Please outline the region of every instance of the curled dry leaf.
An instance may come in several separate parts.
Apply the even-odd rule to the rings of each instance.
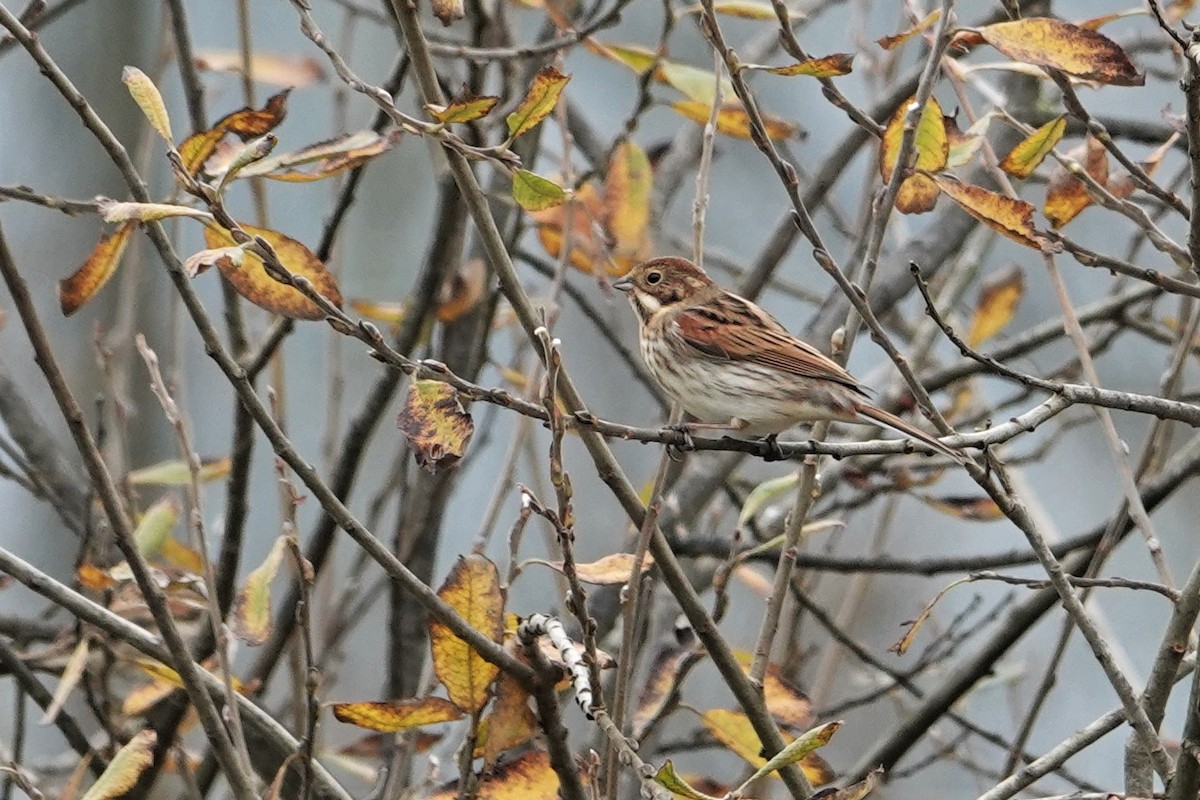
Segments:
[[[244,262],[245,250],[239,246],[201,250],[185,259],[182,266],[185,274],[190,278],[194,278],[223,261],[227,262],[225,269],[233,269],[241,267]]]
[[[717,112],[716,125],[718,132],[736,138],[749,140],[753,138],[750,118],[744,107],[739,101],[725,101]],[[672,102],[672,108],[685,117],[701,124],[707,124],[711,114],[711,104],[694,100]],[[777,117],[761,114],[767,135],[771,140],[784,140],[797,135],[799,128],[796,124]]]
[[[326,79],[326,74],[319,61],[310,56],[300,57],[286,54],[263,52],[257,49],[251,54],[249,66],[250,77],[256,82],[290,88],[303,88]],[[195,50],[194,63],[198,71],[243,73],[243,59],[240,51],[229,49],[205,49]]]
[[[936,176],[934,180],[942,191],[969,214],[1003,235],[1026,246],[1040,250],[1055,250],[1055,245],[1035,229],[1032,219],[1034,208],[1027,202],[1009,197],[945,176]]]
[[[554,110],[560,94],[571,77],[561,73],[552,66],[547,66],[537,73],[529,90],[517,109],[506,118],[510,138],[515,138],[534,128]]]
[[[896,34],[883,37],[877,40],[878,45],[885,50],[892,50],[907,41],[914,36],[930,28],[941,17],[941,9],[931,12],[913,26]]]
[[[463,711],[448,700],[436,697],[419,698],[392,702],[365,702],[335,703],[331,706],[335,718],[342,722],[385,733],[396,732],[416,727],[462,719]]]
[[[277,575],[287,543],[287,537],[283,535],[277,537],[265,560],[248,575],[244,586],[235,598],[230,628],[239,639],[253,646],[258,646],[265,642],[271,632],[271,585]]]
[[[558,797],[559,779],[550,764],[549,757],[545,751],[533,750],[505,763],[481,780],[475,788],[475,797],[481,800],[553,800]],[[429,800],[453,800],[461,796],[456,782],[438,790],[429,796]]]
[[[1026,178],[1037,168],[1063,137],[1066,129],[1066,116],[1060,116],[1040,127],[1016,145],[1000,163],[1000,168],[1014,177]]]
[[[256,305],[274,313],[297,319],[323,319],[325,314],[320,307],[299,290],[268,275],[260,255],[247,251],[241,264],[237,265],[231,260],[217,260],[216,264],[222,275],[240,295]],[[342,296],[333,276],[319,259],[302,243],[274,230],[241,224],[243,231],[254,239],[260,237],[271,246],[283,267],[294,275],[307,279],[314,290],[338,307],[342,306]],[[213,225],[205,227],[205,241],[209,249],[239,246],[230,232]]]
[[[417,380],[410,385],[405,404],[397,419],[398,426],[407,439],[419,465],[433,472],[456,464],[464,455],[474,430],[471,416],[463,408],[453,387],[440,381],[428,380]]]
[[[183,141],[178,149],[184,169],[191,175],[196,176],[218,145],[227,134],[233,134],[245,141],[264,135],[279,125],[286,116],[286,102],[291,89],[288,88],[270,97],[261,109],[243,108],[226,115],[208,130],[195,133]]]
[[[321,180],[361,166],[377,156],[389,151],[402,136],[399,130],[386,135],[367,130],[342,135],[310,145],[299,150],[266,158],[242,170],[239,177],[261,176],[274,180],[290,182],[305,182]]]
[[[836,53],[828,56],[816,58],[810,58],[788,66],[769,68],[765,71],[773,74],[785,76],[807,76],[819,78],[829,78],[849,74],[852,70],[854,54],[844,53]]]
[[[205,211],[175,204],[126,202],[121,202],[105,197],[96,198],[98,210],[105,222],[113,223],[134,222],[148,222],[177,217],[190,217],[211,221],[212,215]]]
[[[431,6],[434,16],[438,18],[444,26],[449,26],[455,21],[463,18],[465,14],[463,0],[431,0]]]
[[[877,767],[868,774],[863,780],[851,785],[833,790],[821,795],[820,800],[862,800],[877,788],[885,774],[882,767]]]
[[[125,66],[122,75],[122,81],[154,130],[167,142],[174,142],[168,114],[160,93],[151,79],[137,67]]]
[[[466,92],[464,86],[464,92],[447,106],[425,105],[426,109],[435,120],[444,124],[465,123],[484,117],[498,104],[499,98],[495,96],[473,96]]]
[[[116,753],[106,769],[84,795],[82,800],[111,800],[127,793],[136,784],[139,777],[153,763],[153,753],[157,740],[157,735],[151,728],[139,732]]]
[[[1011,320],[1024,291],[1024,277],[1019,265],[1014,264],[1009,268],[1004,270],[986,282],[981,289],[967,338],[967,344],[973,348],[1000,332]]]
[[[93,298],[114,274],[136,226],[134,222],[122,223],[113,233],[103,234],[94,249],[81,266],[69,277],[60,281],[58,285],[58,296],[61,310],[64,316],[70,316]]]
[[[1032,65],[1057,69],[1077,78],[1108,84],[1127,86],[1141,86],[1144,82],[1144,75],[1138,72],[1125,51],[1113,41],[1099,32],[1056,19],[1036,17],[993,24],[978,29],[977,33],[990,45],[1013,60]]]
[[[1047,196],[1043,212],[1055,230],[1060,229],[1073,219],[1093,202],[1087,186],[1069,170],[1060,166],[1052,173],[1047,190]],[[1107,187],[1109,179],[1108,153],[1103,143],[1089,135],[1081,148],[1074,148],[1067,157],[1078,162],[1081,158],[1085,172],[1101,186]]]
[[[916,619],[906,622],[907,630],[900,640],[890,647],[889,651],[902,657],[911,646],[917,634],[929,617],[934,607],[946,593],[957,586],[971,581],[970,576],[953,581],[937,593],[934,597],[922,610]]]
[[[471,554],[460,558],[438,592],[439,597],[458,612],[474,628],[493,641],[500,642],[503,634],[503,600],[500,588],[498,571],[494,563],[481,555]],[[451,702],[465,711],[476,712],[487,702],[492,684],[499,672],[499,668],[485,660],[461,638],[440,622],[432,619],[429,624],[432,658],[435,674],[446,689]]]
[[[925,173],[938,173],[946,168],[949,151],[949,141],[943,112],[936,99],[931,96],[922,111],[916,127],[913,143],[915,158],[914,168]],[[937,183],[927,174],[914,174],[905,178],[898,188],[895,204],[897,210],[907,214],[925,213],[934,209],[939,193]],[[915,101],[915,96],[898,107],[891,117],[881,140],[880,169],[884,182],[890,181],[898,162],[906,117],[909,109]]]
[[[616,553],[593,562],[576,564],[576,573],[582,582],[597,585],[622,585],[628,582],[634,563],[634,554]],[[531,559],[527,562],[545,565],[561,573],[565,570],[563,561],[552,562],[539,559]],[[653,567],[653,557],[646,553],[642,565],[642,573]]]

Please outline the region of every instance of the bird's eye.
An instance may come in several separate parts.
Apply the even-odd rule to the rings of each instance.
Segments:
[[[652,285],[657,284],[661,281],[662,277],[662,273],[654,271],[647,274],[646,278],[646,282]]]

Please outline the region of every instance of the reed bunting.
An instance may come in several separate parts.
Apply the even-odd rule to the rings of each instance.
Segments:
[[[647,367],[667,394],[702,424],[693,427],[727,429],[774,442],[775,435],[797,424],[824,420],[863,424],[879,424],[898,431],[961,463],[963,455],[910,423],[870,403],[866,389],[840,365],[810,345],[790,334],[779,322],[754,303],[722,288],[689,260],[667,256],[643,262],[612,286],[627,293],[639,321],[640,350]]]

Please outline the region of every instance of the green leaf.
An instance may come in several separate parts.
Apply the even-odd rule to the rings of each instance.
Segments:
[[[513,179],[513,196],[516,202],[525,210],[533,212],[545,210],[563,204],[569,197],[569,193],[553,181],[527,170],[519,169],[514,172]]]
[[[571,77],[561,73],[551,65],[541,70],[536,76],[528,92],[517,109],[506,118],[510,138],[514,138],[534,128],[547,116],[552,112],[562,91]]]

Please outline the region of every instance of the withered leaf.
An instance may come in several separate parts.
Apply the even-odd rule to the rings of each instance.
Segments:
[[[930,28],[941,17],[941,10],[939,9],[931,12],[916,24],[905,30],[893,35],[885,36],[877,40],[878,45],[885,50],[891,50],[907,41],[914,36]]]
[[[716,121],[716,127],[719,132],[736,138],[750,140],[752,136],[750,117],[741,103],[737,100],[724,102],[718,111]],[[693,100],[673,101],[672,108],[685,117],[701,124],[708,124],[712,104]],[[797,134],[798,126],[794,123],[775,117],[763,114],[762,118],[769,138],[775,140],[787,139]]]
[[[303,88],[326,79],[326,74],[319,61],[311,56],[298,56],[281,53],[270,53],[255,49],[250,58],[249,70],[251,79],[259,83],[291,88]],[[240,50],[206,48],[195,50],[194,63],[199,71],[243,73],[243,59]]]
[[[438,697],[417,698],[393,702],[363,702],[335,703],[331,706],[335,717],[342,722],[381,732],[395,732],[421,726],[461,719],[464,711],[449,701]]]
[[[975,496],[950,496],[936,497],[928,495],[919,495],[920,499],[929,506],[960,519],[976,521],[994,521],[1005,517],[1004,513],[992,498],[983,495]]]
[[[235,598],[230,629],[238,638],[254,647],[266,642],[271,630],[271,585],[277,575],[287,543],[286,536],[280,535],[275,541],[265,560],[248,575],[244,586]]]
[[[510,138],[514,138],[534,128],[555,109],[559,96],[571,77],[563,74],[551,65],[544,68],[536,75],[528,92],[516,110],[506,118]]]
[[[944,176],[937,176],[935,180],[941,190],[969,214],[1003,235],[1026,246],[1039,250],[1052,249],[1052,243],[1034,229],[1032,218],[1034,207],[1027,202],[1009,197]]]
[[[902,657],[911,646],[918,632],[928,619],[934,607],[946,593],[957,586],[970,581],[970,576],[953,581],[937,593],[934,597],[922,610],[916,619],[903,623],[908,628],[902,638],[890,647],[889,651]]]
[[[1073,219],[1093,202],[1087,187],[1079,178],[1060,165],[1052,174],[1049,183],[1043,212],[1055,230],[1060,229]],[[1109,176],[1108,153],[1103,144],[1094,137],[1088,136],[1082,148],[1075,148],[1067,155],[1074,160],[1083,159],[1083,167],[1087,174],[1101,186],[1107,187]]]
[[[914,168],[927,173],[936,173],[945,169],[949,152],[949,141],[943,112],[936,99],[931,96],[919,117],[914,135],[913,148],[916,158]],[[895,203],[897,210],[907,214],[926,213],[935,207],[939,193],[937,184],[927,174],[914,174],[905,178],[898,189]],[[906,117],[915,97],[901,104],[892,115],[881,139],[880,169],[884,182],[890,181],[898,162]]]
[[[286,101],[292,89],[288,88],[270,97],[261,109],[243,108],[226,115],[208,130],[197,132],[183,141],[178,149],[184,168],[193,176],[197,174],[225,136],[231,132],[244,141],[266,134],[279,125],[286,116]]]
[[[473,420],[463,408],[453,387],[440,381],[428,380],[417,380],[410,385],[405,404],[397,419],[398,426],[414,451],[417,463],[431,471],[453,466],[463,457],[473,433]]]
[[[498,571],[494,563],[481,555],[472,554],[459,558],[437,595],[457,611],[474,628],[493,641],[500,642],[503,632],[503,601],[500,588]],[[432,619],[429,624],[432,658],[435,674],[446,689],[451,701],[465,711],[476,712],[487,702],[493,682],[499,673],[499,668],[484,659],[462,639],[440,622]]]
[[[449,280],[443,286],[439,294],[436,316],[439,321],[445,323],[454,322],[475,307],[484,296],[487,268],[482,258],[472,258],[465,261]]]
[[[1014,264],[989,280],[982,286],[966,341],[973,348],[995,335],[1009,323],[1023,294],[1024,278],[1020,267]]]
[[[477,785],[474,796],[477,800],[555,800],[558,796],[559,780],[549,761],[546,751],[532,750],[500,766]],[[456,782],[429,795],[429,800],[453,800],[461,795]]]
[[[813,710],[812,703],[808,696],[793,685],[785,676],[777,664],[769,663],[763,676],[763,696],[770,714],[782,727],[799,730],[806,728],[813,723]],[[737,649],[734,654],[744,671],[749,672],[753,658],[752,652]]]
[[[1066,121],[1064,116],[1060,116],[1040,127],[1016,145],[1000,163],[1000,168],[1014,177],[1026,178],[1037,168],[1062,138],[1066,129]]]
[[[323,319],[324,313],[320,307],[299,290],[268,275],[262,260],[257,254],[247,251],[241,265],[234,265],[231,260],[221,259],[215,263],[222,275],[240,295],[256,305],[274,313],[297,319]],[[270,244],[282,265],[294,275],[306,278],[315,290],[336,306],[341,307],[342,296],[333,276],[315,254],[299,241],[274,230],[241,224],[241,228],[251,237],[260,237]],[[204,237],[209,249],[234,246],[238,244],[229,231],[214,225],[205,226]]]
[[[102,774],[83,796],[82,800],[112,800],[126,794],[136,784],[139,777],[153,762],[153,753],[157,740],[157,734],[151,728],[139,732],[118,751]]]
[[[844,53],[836,53],[825,57],[811,58],[787,66],[770,68],[764,71],[774,74],[785,76],[807,76],[819,78],[829,78],[849,74],[852,70],[854,54]]]
[[[431,0],[431,6],[434,16],[438,18],[444,26],[449,26],[455,21],[463,18],[465,14],[463,0]]]
[[[984,40],[1009,58],[1024,63],[1057,69],[1075,77],[1114,85],[1139,86],[1144,84],[1144,75],[1138,72],[1123,49],[1108,37],[1096,31],[1052,18],[1031,17],[984,26],[977,31]]]
[[[649,670],[631,718],[631,725],[634,738],[640,740],[646,732],[650,723],[658,717],[666,707],[668,701],[677,688],[681,673],[680,667],[690,655],[691,648],[673,646],[659,652]]]
[[[238,177],[262,176],[274,180],[290,182],[305,182],[321,180],[361,166],[370,160],[390,150],[403,135],[398,131],[385,135],[367,130],[341,135],[309,146],[299,150],[266,158],[242,170]]]
[[[58,296],[61,310],[64,316],[70,316],[93,298],[112,276],[119,265],[122,256],[137,225],[133,222],[120,224],[112,233],[102,235],[98,243],[81,266],[69,277],[60,281],[58,285]]]
[[[496,683],[496,698],[487,720],[487,732],[481,744],[485,768],[495,763],[503,752],[528,742],[538,731],[537,720],[529,705],[530,695],[511,675],[501,674]]]
[[[630,577],[634,562],[634,554],[618,553],[606,556],[593,562],[575,564],[577,575],[580,581],[595,585],[621,585],[627,583]],[[562,573],[565,568],[563,561],[552,562],[539,559],[531,559],[528,563],[542,564]],[[653,557],[646,553],[642,566],[642,573],[653,567]]]

